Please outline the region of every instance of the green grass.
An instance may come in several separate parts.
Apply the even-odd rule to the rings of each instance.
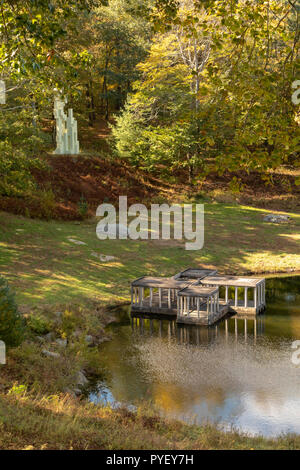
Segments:
[[[290,214],[293,219],[291,224],[274,225],[263,222],[263,216],[267,211],[250,207],[217,203],[205,204],[205,241],[203,250],[193,251],[186,251],[183,242],[169,241],[98,240],[95,233],[96,221],[81,222],[79,226],[74,222],[49,222],[29,219],[5,213],[0,213],[0,270],[7,278],[16,291],[19,303],[32,306],[41,304],[52,304],[74,302],[84,303],[90,300],[100,301],[104,304],[111,304],[128,301],[130,281],[145,274],[164,276],[169,276],[189,266],[217,267],[223,273],[254,273],[280,272],[291,270],[300,270],[300,254],[299,243],[300,214]],[[116,256],[114,261],[102,262],[91,255],[92,252]],[[87,245],[76,245],[68,241],[68,237],[83,241]]]
[[[168,421],[154,415],[150,411],[141,409],[134,413],[124,409],[116,410],[87,403],[81,402],[68,396],[52,396],[34,399],[22,392],[22,388],[14,387],[13,392],[5,396],[0,393],[0,449],[11,449],[41,450],[50,449],[106,449],[110,450],[135,449],[191,449],[234,449],[238,450],[247,449],[300,449],[300,437],[295,435],[289,435],[271,439],[260,437],[252,437],[233,431],[225,433],[211,425],[203,426],[189,425],[175,421]]]

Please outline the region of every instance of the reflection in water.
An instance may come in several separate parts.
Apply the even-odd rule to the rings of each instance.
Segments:
[[[109,327],[113,335],[113,340],[102,345],[101,357],[109,372],[107,379],[98,385],[90,396],[93,401],[121,402],[131,406],[145,400],[157,407],[161,414],[199,423],[207,420],[219,423],[225,427],[234,426],[248,432],[274,435],[284,432],[300,432],[300,402],[298,398],[300,383],[300,369],[291,363],[291,339],[300,339],[300,277],[267,280],[267,310],[265,315],[245,318],[232,317],[210,328],[193,325],[177,325],[175,319],[169,318],[163,320],[149,316],[130,318],[128,311],[119,312],[119,321]]]

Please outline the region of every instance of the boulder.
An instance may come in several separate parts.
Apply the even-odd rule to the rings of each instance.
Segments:
[[[287,222],[291,221],[291,219],[288,215],[274,214],[268,214],[266,215],[265,215],[263,220],[266,222],[276,223],[280,223]]]
[[[42,349],[42,354],[47,357],[52,358],[59,358],[60,356],[60,354],[55,352],[49,351],[44,349],[43,351]]]

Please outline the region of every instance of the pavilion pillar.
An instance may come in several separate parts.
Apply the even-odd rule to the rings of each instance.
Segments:
[[[158,289],[159,293],[159,306],[161,309],[162,303],[162,288],[160,288]]]
[[[257,306],[257,287],[254,287],[254,307],[256,310]]]
[[[141,308],[143,304],[143,289],[141,286],[139,289],[139,304]]]
[[[233,305],[238,306],[238,287],[235,287],[235,304]]]
[[[153,289],[154,288],[150,287],[150,304],[149,302],[150,307],[152,307],[153,299]]]
[[[244,307],[247,308],[248,306],[248,287],[245,287],[244,290]]]
[[[133,299],[134,301],[133,296],[133,288],[131,285],[131,307],[133,304]]]
[[[190,310],[190,299],[191,298],[187,297],[187,316],[189,316]]]
[[[172,290],[168,289],[168,308],[171,309],[171,291]]]
[[[227,286],[225,286],[225,302],[228,303],[228,293],[229,287]]]

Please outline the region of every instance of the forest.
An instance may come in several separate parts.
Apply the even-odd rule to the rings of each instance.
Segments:
[[[73,1],[26,0],[1,2],[1,23],[0,76],[6,83],[7,104],[0,106],[1,183],[0,181],[1,208],[16,211],[21,199],[34,200],[36,194],[49,205],[60,196],[48,181],[46,185],[36,174],[48,165],[47,159],[55,147],[55,122],[53,114],[54,91],[58,90],[67,100],[77,119],[82,152],[125,164],[171,184],[184,183],[192,194],[199,193],[209,179],[216,180],[227,174],[226,185],[232,194],[240,194],[247,185],[280,186],[281,192],[298,191],[299,177],[299,105],[299,0],[233,0],[226,2],[215,0],[151,1],[147,0]],[[90,198],[82,190],[76,201]],[[277,176],[284,165],[289,171]],[[41,215],[45,216],[46,210],[40,209]]]

